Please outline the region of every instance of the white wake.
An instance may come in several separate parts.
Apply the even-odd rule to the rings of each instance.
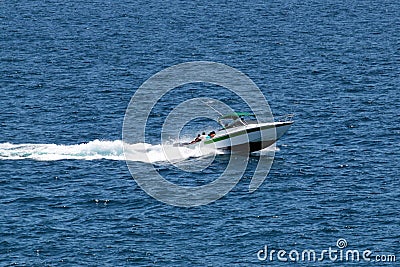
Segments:
[[[175,147],[171,144],[162,145],[160,144],[154,145],[145,143],[127,144],[124,146],[122,140],[108,141],[95,140],[87,143],[69,145],[47,144],[22,144],[0,143],[0,160],[17,160],[30,159],[42,161],[69,160],[96,160],[100,159],[117,160],[126,160],[153,163],[153,162],[174,161],[179,161],[193,157],[200,157],[205,155],[204,151],[196,148],[192,149],[183,147]],[[207,151],[206,154],[212,154],[214,151]]]

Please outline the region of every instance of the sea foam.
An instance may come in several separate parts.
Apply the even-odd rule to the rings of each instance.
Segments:
[[[155,162],[172,161],[180,161],[192,157],[197,157],[204,156],[204,151],[196,148],[175,147],[171,144],[158,144],[154,145],[145,143],[129,144],[124,144],[122,140],[107,141],[96,140],[85,143],[68,145],[50,144],[30,144],[32,143],[22,144],[0,143],[0,160],[17,160],[30,159],[42,161],[67,160],[95,160],[99,159],[118,160],[125,160],[151,163]],[[206,154],[212,154],[214,151],[206,151]]]

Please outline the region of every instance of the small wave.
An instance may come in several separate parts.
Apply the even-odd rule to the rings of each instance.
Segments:
[[[136,161],[152,163],[157,162],[169,162],[176,163],[184,160],[190,158],[196,158],[206,156],[213,155],[217,152],[212,148],[206,148],[198,146],[193,148],[183,147],[176,147],[171,144],[163,144],[153,145],[145,143],[139,143],[135,144],[126,144],[124,148],[125,148],[125,154],[126,160],[131,161]]]
[[[274,156],[276,152],[280,151],[280,149],[275,145],[268,147],[263,149],[259,151],[252,152],[251,154],[257,156],[267,156],[272,157]]]

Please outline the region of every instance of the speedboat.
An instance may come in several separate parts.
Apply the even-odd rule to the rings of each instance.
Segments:
[[[185,146],[189,148],[198,146],[205,147],[213,147],[221,151],[228,152],[252,152],[264,149],[270,146],[283,136],[293,123],[292,119],[293,115],[286,115],[283,121],[260,123],[256,120],[256,115],[251,113],[240,112],[219,116],[218,121],[222,128],[204,140],[184,144],[180,144],[177,146]],[[250,118],[249,120],[245,118]]]

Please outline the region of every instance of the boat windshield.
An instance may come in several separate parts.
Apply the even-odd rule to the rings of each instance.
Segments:
[[[248,124],[248,120],[244,120],[247,118],[251,118],[253,119],[256,117],[255,114],[251,113],[241,112],[237,112],[239,113],[234,113],[221,116],[218,120],[218,121],[224,129],[226,129],[241,126],[246,125]]]

